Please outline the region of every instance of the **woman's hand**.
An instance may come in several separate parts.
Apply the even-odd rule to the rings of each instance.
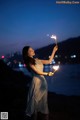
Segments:
[[[58,46],[56,45],[54,48],[55,53],[58,49]]]
[[[49,76],[53,76],[55,74],[53,72],[49,72],[48,75]]]

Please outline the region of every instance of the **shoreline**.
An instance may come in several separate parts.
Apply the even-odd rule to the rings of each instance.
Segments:
[[[24,113],[26,108],[26,104],[28,91],[29,88],[25,86],[31,81],[31,78],[29,76],[25,76],[21,71],[14,71],[5,64],[4,63],[0,61],[0,97],[0,112],[5,112],[5,111],[9,113],[9,119],[12,120],[24,120]],[[56,94],[55,92],[48,92],[48,98],[49,114],[49,120],[80,120],[80,96],[68,96],[60,94]]]

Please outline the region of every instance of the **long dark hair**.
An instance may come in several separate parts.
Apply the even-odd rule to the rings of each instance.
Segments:
[[[35,64],[35,59],[28,56],[28,51],[30,47],[31,46],[25,46],[22,50],[22,54],[24,62],[28,70],[30,71],[30,64],[36,65]]]

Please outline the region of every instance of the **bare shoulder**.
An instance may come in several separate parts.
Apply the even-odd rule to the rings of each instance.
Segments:
[[[37,58],[34,60],[42,62],[42,60],[38,58]]]
[[[35,60],[41,60],[39,58],[35,58]]]

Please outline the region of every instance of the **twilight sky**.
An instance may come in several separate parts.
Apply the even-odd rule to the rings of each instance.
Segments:
[[[68,39],[68,38],[80,36],[80,4],[60,4],[56,4],[56,0],[0,0],[0,56],[4,54],[5,54],[17,51],[21,51],[24,45],[29,45],[35,49],[38,48],[54,43],[54,42],[47,34],[51,35],[54,34],[57,36],[58,40],[58,42]]]

